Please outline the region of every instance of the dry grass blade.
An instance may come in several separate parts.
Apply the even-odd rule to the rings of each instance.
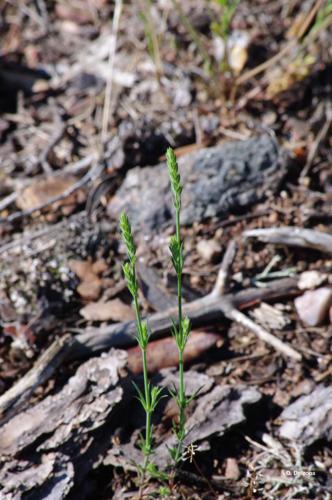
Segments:
[[[103,144],[107,137],[108,127],[111,107],[111,103],[113,80],[113,76],[114,62],[116,50],[117,37],[119,25],[120,18],[123,4],[122,0],[115,0],[115,7],[113,17],[112,29],[112,33],[109,50],[108,67],[109,65],[109,73],[106,86],[102,120],[101,141]]]

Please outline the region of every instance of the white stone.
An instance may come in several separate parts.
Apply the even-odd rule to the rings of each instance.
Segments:
[[[307,290],[316,288],[319,286],[327,280],[327,274],[318,272],[319,271],[312,270],[314,271],[306,271],[301,274],[299,280],[298,284],[298,288],[302,290]]]
[[[200,256],[207,262],[212,262],[220,253],[220,249],[221,251],[220,245],[217,241],[213,239],[208,239],[210,240],[200,240],[197,245],[197,251]]]
[[[332,289],[327,287],[323,287],[318,289],[310,291],[306,291],[302,296],[296,298],[294,302],[296,310],[302,322],[310,326],[317,326],[323,323],[327,316],[329,309],[332,304]]]

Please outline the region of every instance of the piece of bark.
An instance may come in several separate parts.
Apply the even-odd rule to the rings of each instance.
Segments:
[[[149,342],[147,350],[148,364],[149,373],[153,373],[163,368],[170,367],[178,365],[178,351],[174,338],[167,338]],[[200,331],[190,333],[184,352],[184,364],[190,363],[207,351],[219,341],[222,342],[221,335]],[[141,349],[137,346],[127,350],[128,358],[128,367],[132,373],[137,374],[142,373],[142,362]]]
[[[0,455],[5,456],[11,456],[32,445],[43,436],[49,436],[47,441],[39,445],[39,449],[49,450],[69,442],[74,439],[78,440],[80,435],[88,433],[102,425],[109,417],[114,407],[121,401],[123,390],[118,384],[119,380],[119,372],[126,364],[126,353],[122,351],[111,350],[109,353],[99,358],[93,358],[80,366],[74,376],[70,378],[64,388],[54,395],[48,397],[33,407],[17,415],[0,428]]]
[[[191,369],[188,369],[184,375],[185,379],[186,391],[187,396],[192,396],[198,392],[199,392],[200,396],[206,393],[211,390],[214,385],[214,379],[204,373],[201,373]],[[179,382],[178,371],[172,368],[166,368],[161,370],[159,375],[155,376],[152,380],[156,380],[160,386],[166,387],[177,387]]]
[[[298,227],[283,227],[279,228],[255,229],[244,231],[243,237],[248,238],[256,238],[263,242],[268,243],[287,245],[291,246],[314,249],[328,254],[332,254],[332,235],[321,232],[315,230],[305,229]]]
[[[39,464],[25,460],[13,460],[4,464],[0,472],[1,498],[8,500],[17,500],[21,498],[25,498],[61,500],[67,497],[74,483],[74,467],[66,454],[52,452],[44,455],[42,460]],[[33,493],[34,489],[36,493]]]
[[[139,439],[139,433],[137,428],[132,434],[128,443],[121,443],[121,447],[116,447],[112,446],[108,451],[107,455],[103,461],[104,465],[112,465],[116,467],[120,466],[126,470],[130,470],[135,471],[135,463],[141,463],[142,459],[142,454],[136,445]],[[197,393],[201,396],[205,394],[211,390],[214,384],[214,379],[205,374],[192,370],[187,370],[185,374],[186,395],[189,397]],[[165,388],[165,394],[169,393],[167,388],[171,387],[178,386],[178,372],[172,368],[164,368],[157,376],[153,377],[151,381],[152,385],[158,385]],[[178,414],[178,408],[173,398],[170,398],[162,414],[163,419],[175,418]],[[168,410],[170,405],[172,405],[171,411]],[[173,412],[173,405],[176,407]]]
[[[286,438],[304,446],[309,446],[318,440],[324,438],[328,440],[332,440],[332,387],[326,387],[320,384],[309,394],[302,396],[290,405],[281,413],[280,418],[283,422],[282,426],[279,429],[279,434],[282,438]]]
[[[243,412],[243,406],[256,403],[261,399],[261,395],[256,387],[248,387],[244,385],[232,386],[224,386],[218,385],[212,389],[212,391],[198,399],[197,405],[193,413],[188,419],[187,423],[188,433],[184,442],[188,444],[193,442],[202,441],[207,438],[214,435],[221,436],[229,429],[233,426],[243,422],[246,418]]]

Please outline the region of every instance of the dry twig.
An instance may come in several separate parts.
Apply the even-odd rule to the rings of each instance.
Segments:
[[[320,251],[325,253],[332,254],[332,235],[321,232],[315,230],[305,229],[298,227],[282,227],[278,228],[273,228],[248,230],[243,233],[243,237],[248,238],[256,238],[263,242],[277,244],[293,246],[305,248],[309,248]]]
[[[224,294],[227,288],[227,283],[231,266],[235,256],[237,247],[235,240],[231,240],[228,245],[221,264],[217,277],[214,287],[211,293],[216,296],[220,296]]]
[[[297,361],[302,361],[302,355],[297,351],[287,344],[279,339],[257,324],[234,307],[230,301],[228,305],[225,301],[221,308],[226,317],[231,320],[235,321],[251,331],[260,339],[273,347],[278,351],[287,356]]]

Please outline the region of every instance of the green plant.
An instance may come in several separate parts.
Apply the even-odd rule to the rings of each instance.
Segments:
[[[166,155],[172,193],[172,197],[175,214],[175,222],[176,230],[171,239],[169,247],[173,266],[177,277],[177,290],[178,312],[177,321],[173,320],[172,332],[178,351],[179,373],[179,380],[178,389],[174,388],[169,391],[175,399],[179,409],[179,422],[173,426],[177,441],[176,446],[169,451],[176,465],[183,459],[183,448],[185,436],[186,408],[198,393],[187,398],[186,393],[184,375],[184,352],[190,332],[190,323],[189,318],[183,315],[182,300],[182,279],[184,260],[180,229],[181,199],[182,187],[178,164],[174,151],[169,147]],[[136,384],[134,384],[138,394],[138,398],[146,414],[145,439],[142,439],[141,446],[145,458],[142,470],[144,476],[146,472],[152,477],[165,481],[169,477],[164,473],[159,471],[155,465],[150,459],[152,452],[152,416],[161,397],[162,388],[151,386],[148,375],[147,348],[149,340],[149,333],[146,321],[142,320],[138,299],[138,283],[136,273],[136,248],[129,220],[126,214],[122,213],[120,217],[120,228],[123,240],[127,249],[128,261],[122,265],[128,289],[132,296],[136,319],[136,338],[142,354],[144,387],[144,391],[140,390]]]
[[[326,0],[321,6],[318,11],[315,21],[309,32],[307,36],[310,39],[315,37],[321,30],[325,29],[331,25],[332,21],[332,0]]]
[[[138,283],[136,273],[136,248],[129,220],[125,213],[122,213],[120,217],[120,228],[123,240],[126,246],[128,256],[128,260],[123,266],[123,270],[128,288],[132,296],[136,319],[136,339],[141,350],[143,367],[144,391],[141,391],[138,386],[134,383],[138,398],[145,412],[146,416],[145,439],[141,439],[141,448],[145,458],[142,470],[144,475],[147,470],[154,470],[154,466],[150,461],[150,456],[152,452],[152,416],[161,397],[162,387],[151,386],[148,375],[147,350],[149,339],[149,333],[146,321],[142,321],[138,300]]]
[[[230,36],[231,23],[240,0],[215,0],[221,8],[221,13],[218,20],[211,23],[211,28],[212,32],[223,40],[224,48],[224,54],[223,58],[221,62],[221,70],[230,70],[229,57],[228,37]]]
[[[221,8],[221,14],[218,20],[211,23],[211,28],[214,33],[219,36],[226,42],[228,36],[229,36],[231,24],[234,15],[240,1],[241,0],[215,0]]]
[[[171,450],[171,456],[177,464],[182,457],[183,449],[183,443],[185,436],[185,422],[186,420],[185,411],[188,405],[193,398],[187,398],[185,393],[184,366],[183,354],[190,332],[190,322],[188,318],[183,316],[182,305],[182,277],[184,260],[183,253],[183,244],[181,240],[180,227],[181,200],[182,186],[177,160],[174,151],[169,147],[166,153],[167,163],[171,185],[173,205],[175,210],[175,220],[176,230],[175,235],[171,237],[170,246],[169,244],[172,262],[177,278],[178,315],[177,322],[173,321],[172,333],[177,346],[179,359],[179,386],[177,390],[172,390],[171,393],[177,403],[179,410],[179,424],[173,427],[178,441],[177,446]]]

